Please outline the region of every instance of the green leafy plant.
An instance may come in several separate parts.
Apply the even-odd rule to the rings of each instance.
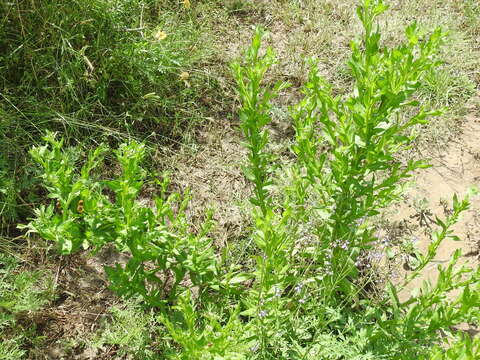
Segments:
[[[244,340],[245,336],[245,328],[238,317],[239,309],[230,313],[226,320],[217,314],[210,312],[205,312],[200,317],[191,296],[189,291],[179,298],[177,305],[172,308],[174,315],[169,317],[164,314],[160,314],[160,321],[166,328],[170,337],[183,348],[181,352],[174,348],[166,351],[169,358],[176,359],[229,359],[234,360],[247,359],[246,355],[249,351],[247,344]]]
[[[36,209],[36,217],[27,227],[30,232],[36,232],[45,239],[54,241],[62,254],[69,254],[83,247],[97,251],[107,244],[112,244],[120,252],[125,252],[131,255],[127,263],[105,268],[114,290],[125,296],[141,295],[149,305],[162,306],[167,299],[174,299],[179,286],[188,281],[194,286],[199,286],[202,290],[215,284],[217,267],[210,240],[206,236],[212,224],[209,218],[196,233],[191,233],[185,212],[188,201],[188,194],[183,197],[176,193],[167,194],[168,177],[162,183],[162,194],[156,198],[153,207],[144,206],[138,199],[146,174],[140,165],[145,153],[144,145],[133,142],[121,145],[115,153],[123,173],[115,179],[102,181],[94,177],[93,170],[99,167],[106,148],[101,146],[90,153],[87,160],[80,170],[76,171],[76,157],[74,149],[63,150],[63,140],[56,140],[54,133],[49,133],[45,138],[47,145],[32,148],[31,154],[44,170],[43,180],[53,202]]]
[[[416,126],[427,123],[427,118],[440,113],[425,109],[411,97],[420,87],[424,76],[438,64],[435,56],[444,34],[437,28],[429,37],[421,38],[415,23],[405,28],[406,42],[392,49],[381,46],[380,30],[373,21],[388,8],[383,2],[366,0],[356,11],[365,31],[362,40],[352,41],[352,54],[349,66],[355,82],[351,95],[333,97],[331,87],[320,76],[314,62],[304,91],[305,97],[293,110],[295,140],[292,149],[296,161],[281,166],[276,173],[268,147],[269,143],[270,101],[284,85],[278,84],[270,90],[261,84],[263,76],[275,60],[271,48],[260,56],[261,30],[257,32],[245,58],[246,65],[234,64],[233,68],[242,102],[240,121],[249,154],[245,175],[254,185],[252,201],[255,230],[252,237],[262,254],[257,256],[256,287],[249,292],[245,305],[247,309],[243,314],[250,316],[258,334],[261,358],[287,358],[281,350],[286,336],[300,347],[306,332],[310,340],[303,350],[288,348],[290,352],[307,354],[325,334],[333,332],[356,341],[360,353],[392,358],[416,358],[428,351],[428,345],[440,340],[440,330],[445,331],[454,324],[475,320],[479,311],[469,287],[478,285],[478,273],[464,268],[456,269],[457,253],[448,267],[439,269],[440,277],[435,285],[426,285],[419,296],[399,304],[396,285],[389,283],[384,294],[381,290],[375,300],[368,292],[375,288],[371,263],[362,256],[375,248],[377,242],[370,219],[399,198],[403,183],[415,170],[429,166],[423,161],[410,160],[405,165],[395,154],[409,148],[414,140]],[[432,242],[426,255],[422,255],[414,272],[404,280],[407,284],[432,260],[440,243],[447,238],[455,238],[451,233],[451,228],[460,214],[468,208],[468,200],[459,201],[454,197],[454,214],[444,222],[437,218],[435,222],[442,230],[432,233]],[[314,312],[310,326],[300,326],[294,317]],[[456,300],[448,301],[447,296],[454,288],[467,292]],[[275,181],[274,174],[285,174],[287,185]],[[402,116],[413,108],[417,111],[409,118]],[[438,309],[444,316],[434,315]],[[467,280],[461,277],[468,273]]]
[[[452,346],[446,351],[439,347],[433,351],[431,355],[424,359],[435,360],[451,360],[455,359],[462,360],[472,360],[477,359],[480,355],[480,341],[478,337],[473,339],[469,336],[456,336],[452,342]]]

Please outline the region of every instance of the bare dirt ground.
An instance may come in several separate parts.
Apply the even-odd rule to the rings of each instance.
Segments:
[[[464,198],[470,187],[480,187],[480,97],[475,97],[468,109],[468,114],[461,120],[459,133],[450,141],[448,146],[439,150],[434,147],[428,148],[422,152],[421,157],[430,158],[431,168],[423,169],[416,174],[413,185],[406,194],[405,201],[397,205],[393,215],[394,222],[404,230],[403,235],[416,239],[418,249],[424,253],[430,243],[431,230],[437,227],[432,223],[437,215],[441,220],[450,214],[454,193],[460,199]],[[480,200],[477,195],[471,199],[470,208],[463,215],[453,229],[460,241],[446,239],[440,246],[433,262],[425,268],[421,275],[412,282],[400,296],[405,300],[410,295],[411,291],[422,286],[425,280],[434,281],[438,276],[437,265],[442,264],[448,264],[455,250],[461,249],[462,255],[460,264],[469,264],[475,268],[479,265],[480,231]]]
[[[227,123],[222,126],[203,130],[199,135],[199,141],[201,145],[201,150],[195,153],[178,152],[173,158],[175,185],[181,189],[190,188],[193,197],[190,205],[190,215],[201,220],[205,214],[205,210],[211,208],[214,212],[214,218],[216,225],[212,235],[216,246],[223,248],[229,239],[238,238],[246,229],[249,224],[249,216],[242,211],[242,203],[248,195],[250,186],[243,174],[241,168],[243,161],[247,155],[246,149],[241,145],[237,129]]]

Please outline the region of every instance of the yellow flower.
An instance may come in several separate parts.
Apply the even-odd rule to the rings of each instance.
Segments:
[[[191,86],[188,80],[190,75],[189,74],[188,72],[182,72],[179,76],[180,80],[182,80],[184,82],[185,86],[189,87]]]
[[[84,202],[83,200],[79,200],[77,208],[77,210],[80,214],[84,212]]]
[[[159,41],[164,40],[167,36],[166,32],[162,31],[163,30],[159,30],[154,34],[154,38]]]
[[[185,9],[190,9],[191,5],[190,0],[183,0],[183,5]]]

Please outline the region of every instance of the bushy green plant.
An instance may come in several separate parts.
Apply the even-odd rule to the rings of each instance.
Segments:
[[[47,144],[33,148],[31,154],[44,170],[43,180],[52,200],[49,205],[44,205],[35,211],[36,218],[27,226],[30,232],[35,232],[45,239],[54,241],[62,254],[70,254],[84,247],[97,251],[107,244],[112,244],[120,252],[125,252],[131,255],[127,263],[105,268],[114,290],[125,296],[141,295],[151,306],[164,306],[166,299],[174,300],[180,286],[187,282],[203,291],[207,285],[215,285],[217,269],[216,258],[207,234],[212,224],[209,218],[197,232],[191,231],[185,211],[189,198],[188,192],[184,197],[177,193],[167,194],[168,176],[163,179],[161,196],[156,197],[151,207],[145,205],[138,199],[147,174],[140,165],[145,153],[144,145],[134,142],[122,145],[114,152],[123,172],[114,180],[98,180],[93,171],[100,166],[106,148],[101,146],[90,153],[84,165],[77,172],[75,148],[63,149],[63,141],[56,139],[52,132],[45,137]]]
[[[425,162],[412,160],[404,164],[394,155],[412,145],[416,125],[426,123],[428,117],[439,113],[421,108],[409,119],[399,116],[411,107],[419,107],[419,102],[410,100],[426,74],[438,64],[434,57],[443,37],[439,28],[426,38],[421,38],[414,23],[405,29],[407,42],[392,49],[382,47],[379,29],[373,21],[388,8],[382,1],[366,1],[356,11],[365,31],[362,40],[352,41],[352,54],[349,66],[355,82],[353,92],[345,97],[333,96],[331,87],[320,77],[314,62],[304,91],[305,97],[293,110],[295,140],[292,148],[296,162],[281,167],[276,173],[287,173],[287,187],[274,181],[275,171],[268,148],[269,101],[283,85],[277,84],[271,91],[261,85],[262,77],[274,61],[271,49],[260,57],[260,40],[263,32],[258,31],[246,56],[246,66],[235,64],[234,70],[242,103],[240,118],[247,146],[250,152],[246,175],[254,184],[253,211],[255,230],[253,237],[260,251],[257,256],[256,287],[247,295],[245,315],[250,315],[259,337],[260,358],[289,358],[288,354],[317,358],[309,351],[327,334],[334,333],[338,342],[345,338],[356,343],[359,358],[415,359],[428,352],[431,344],[441,341],[440,332],[464,321],[478,321],[477,290],[471,292],[471,286],[478,287],[479,272],[462,268],[454,270],[459,254],[455,255],[447,268],[439,270],[440,276],[437,284],[424,287],[420,296],[413,296],[404,303],[399,303],[395,284],[388,283],[385,294],[373,299],[367,291],[376,285],[370,281],[371,264],[361,256],[375,247],[377,242],[370,219],[400,197],[403,181],[409,178],[414,170],[428,166]],[[454,237],[450,230],[460,214],[469,207],[467,199],[461,202],[454,198],[454,215],[445,221],[435,219],[441,230],[432,234],[432,243],[415,270],[404,282],[409,282],[432,260],[441,241]],[[462,289],[462,296],[449,302],[447,295],[454,289]],[[285,346],[285,337],[295,344]],[[308,325],[302,321],[306,316],[310,319]],[[325,358],[335,358],[323,352]]]

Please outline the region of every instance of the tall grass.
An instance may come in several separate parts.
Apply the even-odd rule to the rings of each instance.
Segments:
[[[107,0],[31,1],[14,0],[0,3],[0,142],[0,213],[4,224],[25,215],[29,204],[35,201],[31,191],[31,168],[26,154],[30,146],[36,143],[46,129],[62,132],[66,139],[89,144],[107,141],[113,143],[131,136],[166,143],[172,138],[180,139],[184,131],[198,121],[200,115],[195,100],[202,87],[193,69],[196,63],[205,53],[206,42],[202,40],[202,27],[181,3],[136,0],[111,1]]]

